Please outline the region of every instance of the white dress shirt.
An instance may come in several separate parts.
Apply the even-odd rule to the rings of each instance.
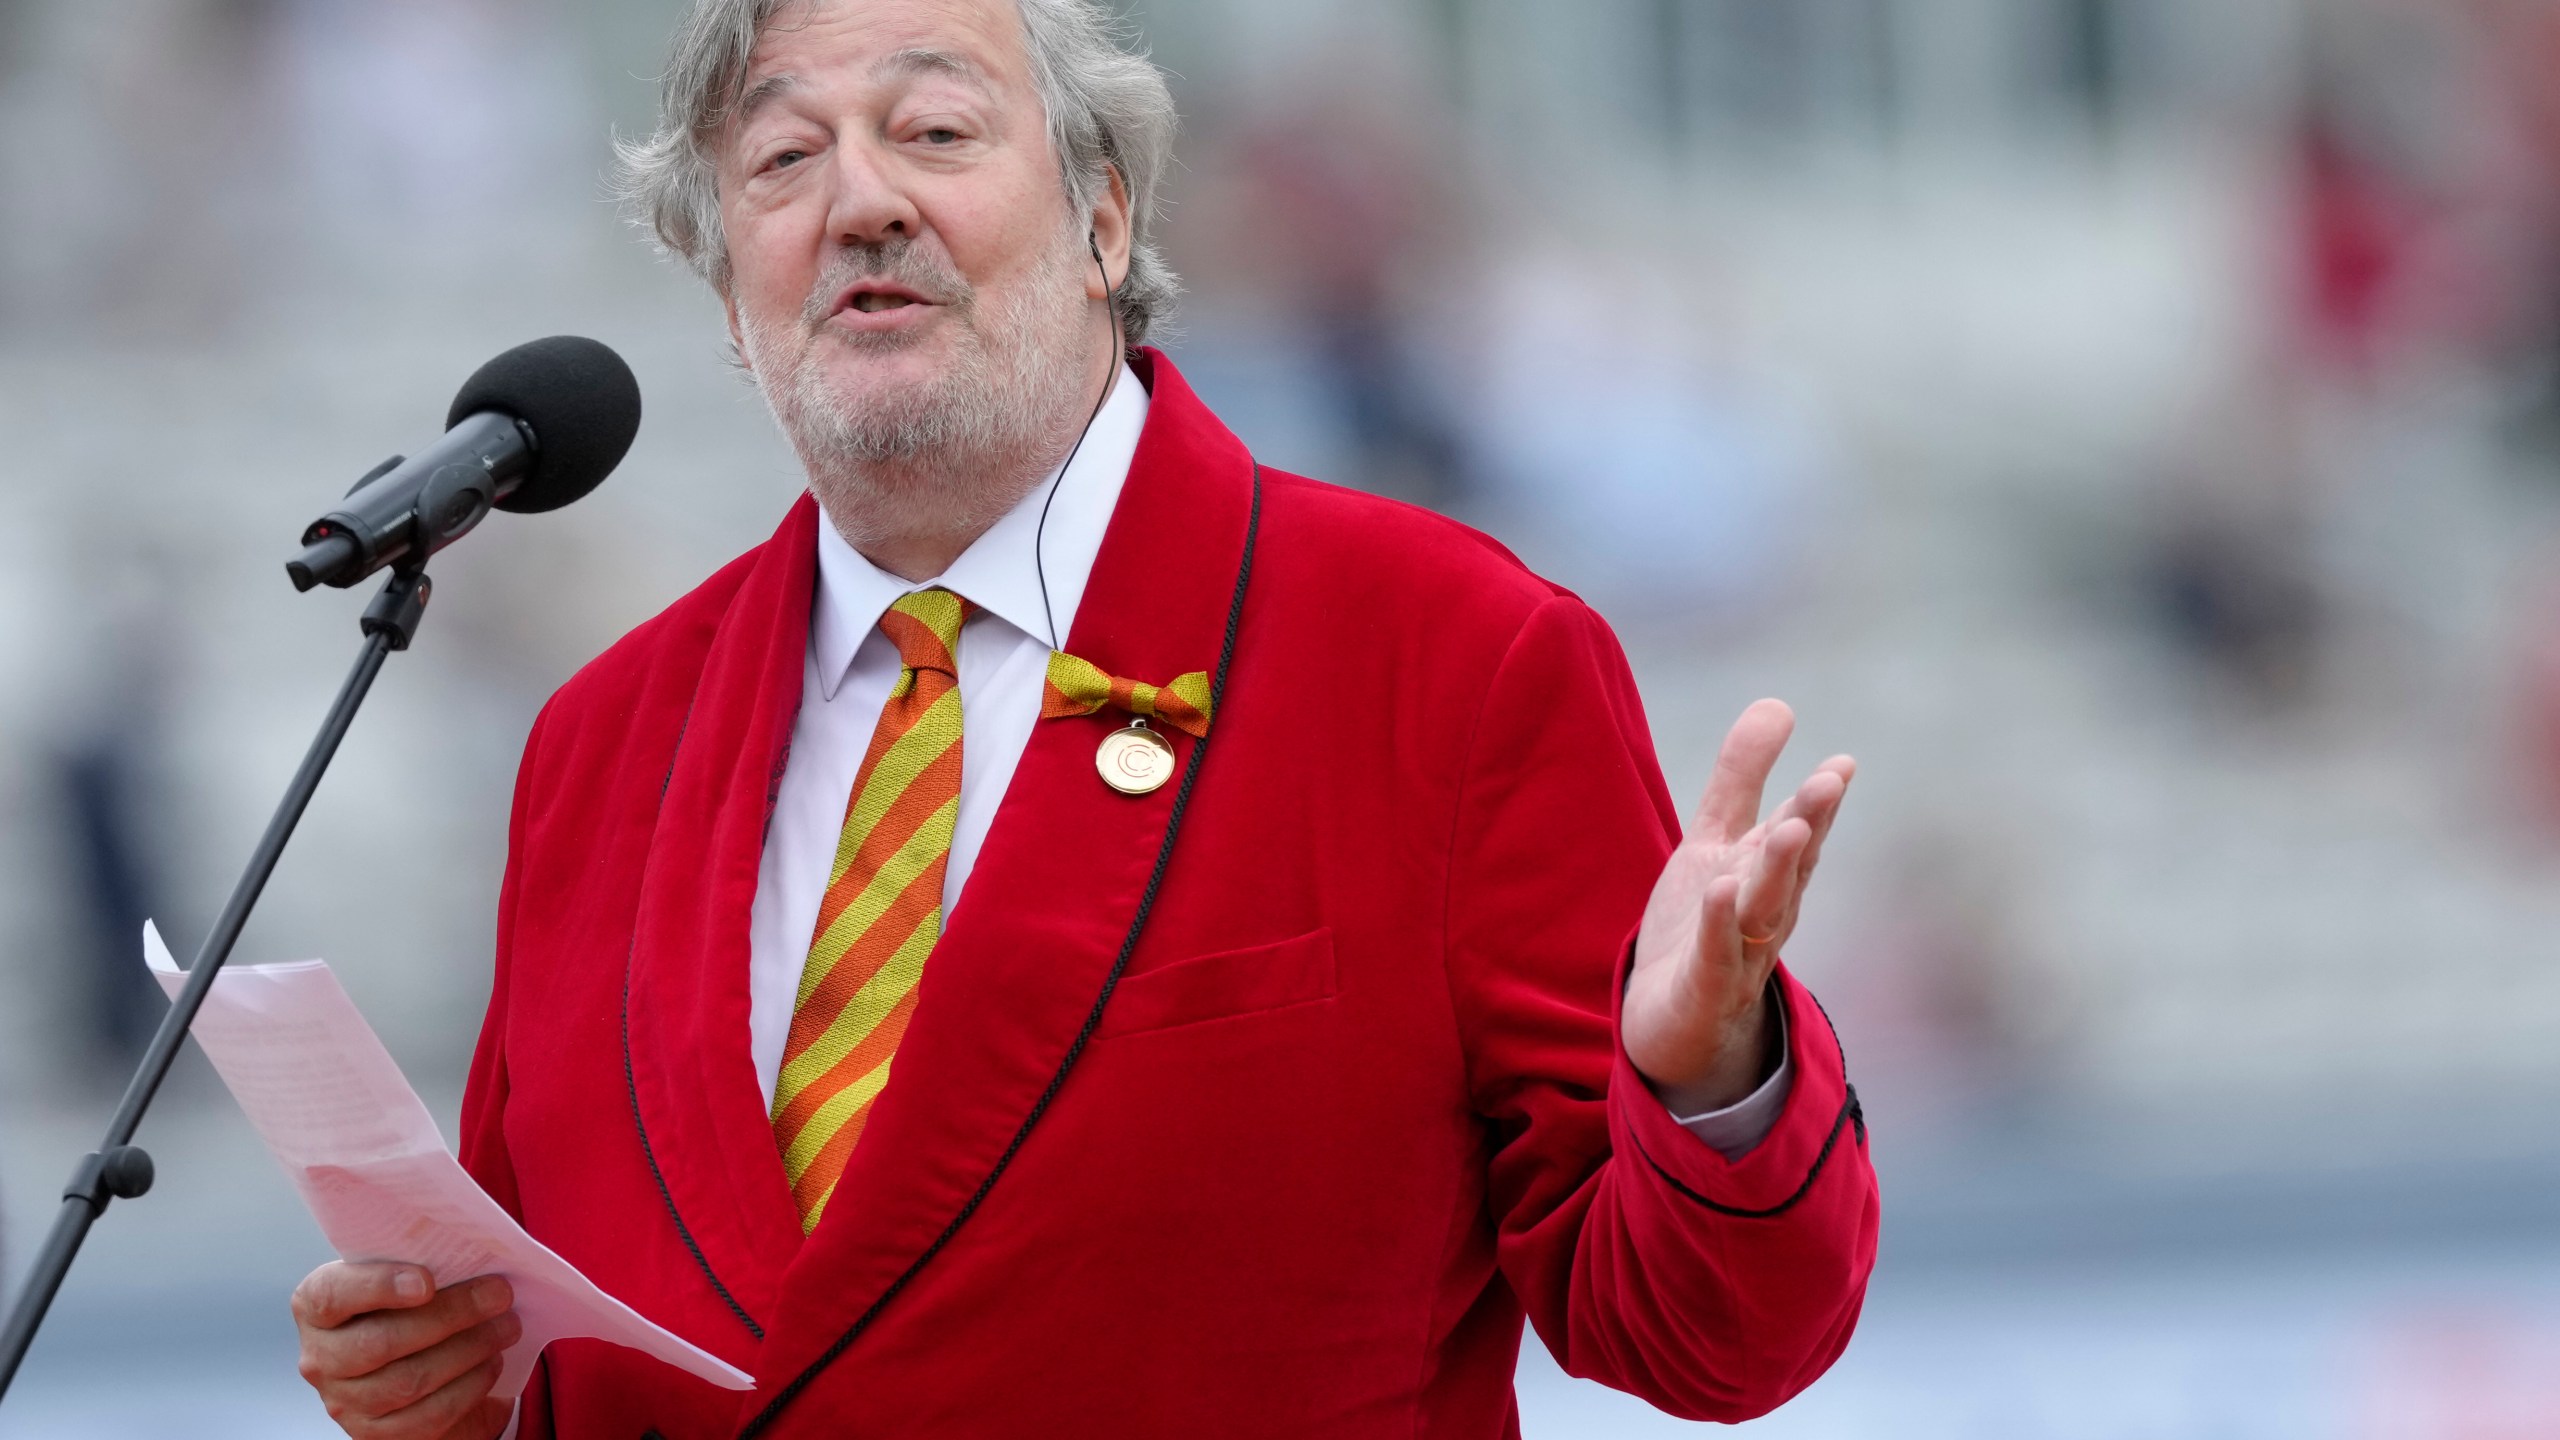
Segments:
[[[946,915],[957,903],[1040,713],[1048,657],[1068,636],[1143,430],[1150,402],[1143,384],[1124,366],[1110,396],[1062,474],[1040,485],[932,580],[912,583],[875,567],[823,519],[818,529],[818,574],[802,698],[763,851],[751,919],[750,1000],[751,1048],[759,1080],[770,1105],[806,957],[857,771],[902,665],[896,647],[878,627],[888,607],[904,594],[939,586],[980,607],[962,630],[957,658],[964,730],[959,800],[943,892]],[[1783,1062],[1766,1085],[1736,1106],[1681,1122],[1703,1141],[1737,1159],[1772,1128],[1791,1082],[1791,1063]]]

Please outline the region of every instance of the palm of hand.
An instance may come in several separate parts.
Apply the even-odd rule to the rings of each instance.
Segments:
[[[1777,954],[1794,927],[1805,889],[1856,767],[1846,755],[1828,760],[1765,822],[1758,818],[1765,785],[1793,729],[1793,713],[1780,702],[1765,699],[1746,710],[1724,742],[1694,827],[1665,865],[1645,909],[1621,1016],[1621,1032],[1629,1057],[1662,1098],[1681,1114],[1720,1108],[1747,1096],[1770,1065],[1765,1038],[1771,1024],[1764,997]]]

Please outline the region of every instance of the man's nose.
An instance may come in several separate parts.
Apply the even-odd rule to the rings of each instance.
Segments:
[[[894,239],[913,239],[921,227],[921,216],[871,144],[843,144],[833,154],[834,183],[828,220],[828,239],[838,246],[879,245]]]

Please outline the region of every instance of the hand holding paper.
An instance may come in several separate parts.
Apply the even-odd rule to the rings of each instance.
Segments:
[[[540,1351],[554,1339],[592,1337],[637,1349],[726,1389],[750,1390],[752,1377],[640,1316],[531,1237],[471,1179],[446,1148],[432,1118],[327,966],[317,960],[223,969],[192,1031],[344,1260],[409,1262],[427,1268],[440,1288],[486,1274],[502,1274],[512,1286],[523,1337],[508,1349],[493,1397],[511,1401],[523,1391]],[[185,980],[153,926],[145,925],[145,957],[157,980],[173,995]]]

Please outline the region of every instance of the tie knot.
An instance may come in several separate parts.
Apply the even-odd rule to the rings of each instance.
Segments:
[[[956,650],[961,625],[977,607],[946,589],[934,588],[908,594],[895,601],[881,619],[881,629],[898,648],[903,666],[910,672],[933,671],[956,680]]]

